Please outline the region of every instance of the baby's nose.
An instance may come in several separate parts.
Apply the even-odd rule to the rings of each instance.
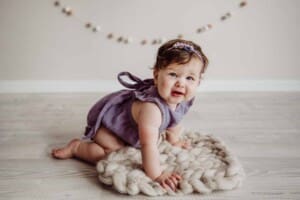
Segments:
[[[178,78],[176,82],[176,86],[179,87],[183,87],[185,83],[184,79],[182,78]]]

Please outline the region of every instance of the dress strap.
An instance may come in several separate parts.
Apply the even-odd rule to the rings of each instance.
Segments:
[[[152,79],[146,79],[142,80],[139,78],[135,76],[128,72],[122,72],[118,74],[118,79],[121,84],[125,87],[130,89],[134,89],[140,91],[147,89],[154,85],[154,80]],[[121,78],[123,77],[121,76],[126,76],[129,80],[133,82],[134,83],[127,82]]]

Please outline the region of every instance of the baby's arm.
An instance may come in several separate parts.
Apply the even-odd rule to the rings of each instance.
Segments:
[[[186,140],[180,140],[180,137],[182,133],[184,128],[179,124],[176,125],[176,126],[168,128],[166,132],[166,138],[168,141],[170,143],[175,146],[177,146],[188,149],[189,147],[190,149],[190,142]]]
[[[165,172],[163,173],[160,165],[159,152],[157,145],[159,134],[159,128],[161,124],[162,120],[161,112],[159,108],[155,104],[151,103],[143,103],[140,110],[138,114],[137,121],[139,130],[139,134],[141,147],[143,167],[147,175],[153,180],[155,180],[161,184],[165,188],[170,188],[175,191],[178,185],[178,181],[182,178],[178,174],[174,173],[169,173]]]
[[[141,148],[143,165],[145,171],[148,176],[154,180],[156,178],[160,175],[162,171],[160,167],[159,152],[157,147],[157,143],[159,135],[159,127],[162,120],[161,113],[159,109],[155,104],[151,103],[143,103],[139,112],[137,121],[138,125]]]

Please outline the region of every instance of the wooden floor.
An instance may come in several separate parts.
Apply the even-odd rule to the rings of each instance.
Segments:
[[[64,161],[52,159],[49,153],[53,147],[62,145],[73,137],[80,137],[85,125],[86,114],[91,105],[104,94],[86,94],[0,94],[0,199],[126,199],[148,199],[148,197],[142,196],[131,197],[119,194],[104,186],[98,182],[95,167],[76,160],[68,160]],[[200,93],[194,106],[183,122],[188,129],[215,135],[223,139],[233,152],[237,155],[244,167],[248,177],[241,188],[233,191],[219,192],[208,195],[201,195],[197,194],[177,197],[160,197],[159,199],[237,199],[300,199],[300,93],[269,93],[260,92],[256,93]]]

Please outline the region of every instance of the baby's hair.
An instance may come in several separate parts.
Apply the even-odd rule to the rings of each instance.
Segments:
[[[154,70],[164,69],[165,68],[169,65],[174,63],[181,64],[185,64],[189,62],[192,58],[196,58],[200,60],[203,64],[203,68],[202,69],[201,74],[205,72],[206,69],[208,64],[208,60],[207,58],[202,51],[201,47],[193,42],[191,41],[184,40],[180,39],[176,39],[168,41],[159,48],[157,53],[156,62],[154,66]]]

